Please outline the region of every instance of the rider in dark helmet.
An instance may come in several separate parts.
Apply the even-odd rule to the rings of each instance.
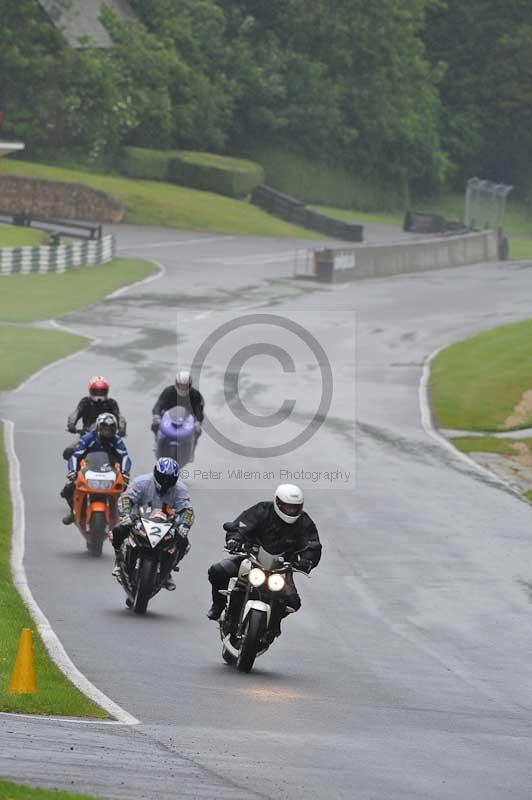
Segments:
[[[241,563],[245,556],[240,551],[247,546],[257,544],[272,554],[284,554],[285,559],[292,562],[295,568],[308,573],[320,562],[321,546],[316,526],[308,514],[303,511],[304,496],[301,489],[291,484],[284,484],[277,487],[273,502],[262,501],[242,512],[234,522],[225,524],[227,548],[234,554],[210,566],[208,574],[212,589],[212,605],[207,614],[209,619],[218,620],[225,606],[225,597],[218,592],[227,589],[230,578],[236,576]],[[280,621],[286,614],[286,606],[296,611],[302,606],[293,579],[289,579],[283,594],[284,607],[280,619],[272,621],[272,625],[277,628],[277,635],[280,635]],[[237,593],[232,592],[229,613],[234,618],[239,613]]]
[[[72,511],[74,487],[80,461],[90,452],[108,452],[110,463],[119,463],[124,481],[127,486],[131,467],[131,461],[126,447],[123,441],[117,434],[117,421],[113,414],[105,413],[99,415],[96,421],[96,430],[82,436],[68,462],[67,481],[60,494],[67,502],[71,511],[62,520],[65,525],[71,524],[74,520]]]
[[[120,580],[122,559],[122,544],[129,534],[132,523],[132,515],[141,507],[161,508],[167,516],[177,517],[176,532],[177,547],[172,567],[175,571],[179,562],[189,551],[188,533],[194,521],[194,515],[187,487],[179,479],[179,466],[173,458],[163,457],[156,462],[153,472],[135,478],[127,490],[119,498],[118,505],[120,516],[119,524],[113,529],[112,541],[116,557],[113,575]],[[164,587],[171,591],[176,588],[173,580],[169,578]]]

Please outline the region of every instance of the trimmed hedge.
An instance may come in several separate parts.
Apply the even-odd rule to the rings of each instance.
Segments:
[[[135,147],[126,147],[123,151],[120,166],[121,172],[128,177],[152,180],[157,180],[166,181],[168,176],[169,163],[176,153],[171,151],[161,151],[152,149]]]
[[[251,193],[256,186],[264,181],[264,172],[261,166],[251,161],[207,153],[183,151],[161,151],[144,148],[126,147],[124,151],[121,163],[122,172],[129,177],[172,182],[189,187],[213,192],[231,197],[243,197]]]

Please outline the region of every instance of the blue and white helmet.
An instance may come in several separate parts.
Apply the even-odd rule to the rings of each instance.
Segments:
[[[176,485],[179,475],[179,465],[173,458],[167,457],[161,457],[155,464],[153,473],[156,489],[159,495],[163,495],[171,488]]]

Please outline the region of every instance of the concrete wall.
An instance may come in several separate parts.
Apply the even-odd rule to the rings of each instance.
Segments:
[[[491,231],[431,239],[391,245],[327,249],[315,252],[315,277],[322,282],[339,282],[371,277],[381,277],[413,272],[430,270],[498,260],[497,234]]]
[[[26,215],[45,218],[86,220],[102,223],[118,223],[122,221],[126,212],[125,206],[117,199],[106,193],[81,184],[37,179],[6,174],[0,176],[0,213],[11,215]]]

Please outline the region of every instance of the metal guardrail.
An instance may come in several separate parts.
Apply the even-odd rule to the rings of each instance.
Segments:
[[[36,216],[32,214],[14,214],[10,212],[0,211],[0,224],[6,224],[25,227],[32,227],[55,234],[59,238],[62,236],[73,238],[96,240],[102,239],[103,233],[102,225],[98,223],[90,223]]]
[[[356,223],[348,223],[326,215],[306,207],[306,203],[276,190],[266,185],[258,185],[252,193],[252,203],[285,220],[319,232],[329,236],[350,241],[363,242],[363,226]]]

